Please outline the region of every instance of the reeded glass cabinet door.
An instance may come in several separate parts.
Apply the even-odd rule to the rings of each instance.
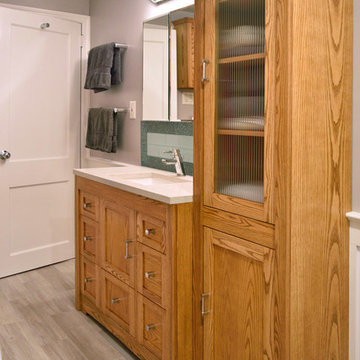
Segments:
[[[237,213],[264,221],[272,222],[272,203],[274,178],[273,165],[274,131],[274,110],[273,99],[275,99],[274,52],[274,0],[211,0],[205,2],[205,68],[206,80],[204,80],[204,157],[205,161],[204,182],[205,205]]]

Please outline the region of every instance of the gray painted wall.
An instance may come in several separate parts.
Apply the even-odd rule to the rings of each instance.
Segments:
[[[4,1],[0,1],[0,3],[23,6],[39,8],[43,9],[67,12],[85,15],[89,15],[89,0],[8,0]]]
[[[353,152],[352,157],[353,155],[352,194],[352,210],[360,212],[360,0],[354,0],[354,31],[353,72]]]
[[[139,165],[141,164],[141,156],[140,135],[142,115],[142,29],[144,20],[148,19],[191,4],[192,0],[174,0],[158,6],[152,4],[147,0],[90,0],[91,32],[91,47],[114,41],[128,44],[128,48],[124,56],[124,79],[122,84],[104,92],[95,94],[91,91],[91,107],[129,107],[129,101],[135,100],[137,107],[136,120],[129,120],[129,112],[122,118],[122,123],[121,145],[116,154],[109,154],[96,151],[91,151],[92,156]]]

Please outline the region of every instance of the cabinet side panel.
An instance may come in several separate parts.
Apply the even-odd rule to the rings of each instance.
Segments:
[[[292,137],[291,264],[292,268],[291,279],[291,334],[291,359],[348,359],[348,224],[345,215],[351,208],[351,115],[352,101],[351,97],[352,75],[352,0],[324,1],[312,0],[293,2],[292,26],[293,30],[292,85]]]

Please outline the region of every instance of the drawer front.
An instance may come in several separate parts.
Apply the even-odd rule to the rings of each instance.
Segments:
[[[135,337],[135,294],[134,290],[124,283],[102,269],[102,309],[105,315],[111,318],[131,335]]]
[[[96,305],[97,300],[98,284],[98,277],[97,272],[98,270],[95,264],[91,261],[82,256],[80,258],[80,286],[82,295],[86,296],[90,300]]]
[[[135,283],[134,275],[135,269],[135,245],[136,241],[135,226],[135,214],[134,210],[125,207],[117,203],[108,201],[104,201],[103,204],[101,216],[104,217],[102,222],[103,226],[103,234],[102,267],[104,268],[110,273],[132,287],[134,287]]]
[[[137,213],[137,240],[146,245],[154,249],[163,253],[166,253],[166,227],[164,222],[155,218],[145,215],[141,213]]]
[[[98,225],[95,221],[81,215],[80,222],[80,229],[79,233],[80,239],[79,237],[80,250],[82,254],[86,254],[89,257],[96,263],[97,246],[99,237],[98,229]]]
[[[84,191],[80,191],[80,211],[82,215],[85,215],[96,221],[98,221],[99,213],[99,200],[98,196],[95,195]]]
[[[142,244],[137,243],[137,290],[151,300],[164,308],[168,308],[170,300],[170,292],[171,268],[166,255],[160,253]]]
[[[170,359],[170,325],[167,313],[165,310],[138,294],[137,298],[138,298],[137,304],[138,304],[137,312],[138,318],[138,328],[137,330],[139,343],[143,345],[161,359]]]

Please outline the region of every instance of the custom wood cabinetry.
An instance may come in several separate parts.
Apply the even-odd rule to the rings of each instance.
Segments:
[[[76,307],[92,316],[116,336],[139,357],[146,360],[164,359],[191,359],[192,353],[192,204],[168,205],[76,176],[77,233],[76,264]]]
[[[174,28],[176,31],[177,64],[177,83],[178,89],[190,89],[194,88],[194,19],[187,17],[179,20],[173,21]]]
[[[195,4],[195,118],[200,120],[194,123],[194,209],[195,229],[194,254],[194,360],[319,359],[348,359],[348,225],[345,215],[350,209],[351,149],[352,1],[317,1],[263,0],[197,0]]]

